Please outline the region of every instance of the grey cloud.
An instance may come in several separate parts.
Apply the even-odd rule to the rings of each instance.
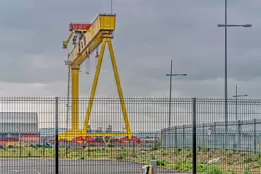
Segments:
[[[168,79],[165,75],[169,70],[170,58],[174,60],[175,73],[188,73],[189,77],[175,78],[175,82],[189,81],[193,84],[206,80],[213,81],[224,77],[224,30],[217,27],[217,23],[224,23],[224,3],[220,1],[197,0],[199,1],[183,0],[175,1],[171,0],[159,1],[142,0],[138,1],[123,1],[115,0],[113,9],[117,16],[118,21],[114,42],[116,57],[123,87],[128,95],[148,95],[167,89]],[[67,69],[64,64],[67,55],[66,51],[61,49],[62,43],[68,36],[68,26],[70,22],[91,22],[99,12],[109,12],[109,2],[104,0],[96,1],[64,1],[24,1],[28,5],[14,6],[8,3],[8,11],[2,8],[1,29],[0,51],[2,59],[1,68],[0,80],[11,82],[34,82],[51,83],[57,81],[62,81],[66,84]],[[253,81],[261,75],[258,66],[261,62],[259,58],[260,37],[258,33],[260,24],[257,18],[257,6],[261,3],[257,0],[253,0],[251,4],[241,0],[242,1],[229,1],[229,23],[252,23],[253,27],[249,29],[234,28],[229,30],[229,78],[241,81]],[[105,73],[99,82],[105,86],[109,84],[113,85],[114,81],[113,76],[109,76],[107,72],[111,70],[111,64],[108,62],[103,64]],[[83,77],[81,91],[90,91],[93,76]],[[32,61],[32,55],[42,63],[43,67],[38,67]],[[111,90],[101,87],[101,93],[106,93]],[[222,94],[223,80],[221,86],[220,92]],[[12,65],[12,71],[7,65]]]

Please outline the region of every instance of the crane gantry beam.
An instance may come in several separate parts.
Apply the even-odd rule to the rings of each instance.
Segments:
[[[99,14],[97,18],[94,21],[84,33],[79,40],[78,44],[74,44],[74,49],[69,53],[68,59],[70,63],[72,75],[72,130],[59,135],[59,139],[65,139],[70,141],[77,137],[81,137],[85,138],[87,136],[91,137],[94,136],[108,137],[115,136],[126,136],[130,139],[132,138],[132,134],[129,121],[126,107],[120,82],[120,80],[113,48],[112,43],[113,36],[113,32],[116,28],[116,14]],[[127,133],[119,134],[115,133],[97,134],[87,134],[89,121],[91,116],[92,107],[95,95],[99,77],[103,59],[106,46],[107,43],[108,45],[115,78],[118,92],[119,96]],[[79,75],[80,67],[83,62],[90,57],[90,56],[101,44],[100,56],[96,70],[95,75],[93,82],[91,94],[85,118],[83,129],[79,129],[79,102],[78,104],[79,96]],[[73,34],[76,30],[71,27],[72,32],[69,38],[65,44],[67,48],[68,43],[74,34]]]

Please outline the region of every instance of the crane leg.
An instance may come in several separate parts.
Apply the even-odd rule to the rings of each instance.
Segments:
[[[72,70],[72,131],[76,131],[79,130],[79,102],[78,104],[79,96],[79,67],[73,67]]]
[[[88,109],[86,115],[86,119],[84,124],[83,135],[87,135],[86,134],[88,130],[88,126],[89,122],[92,109],[94,97],[95,97],[96,90],[97,86],[100,73],[101,68],[104,55],[106,44],[106,40],[103,40],[100,53],[100,58],[98,60],[98,64],[96,70],[94,79],[92,88],[90,100],[88,105]]]
[[[58,137],[59,140],[64,139],[70,141],[71,141],[78,136],[81,136],[81,131],[79,131],[79,94],[79,74],[80,68],[79,66],[75,66],[71,68],[72,77],[71,75],[72,81],[72,129],[71,131],[60,134]]]
[[[128,115],[125,102],[124,99],[122,90],[121,86],[120,79],[117,66],[114,52],[111,39],[108,39],[107,43],[108,43],[109,50],[111,59],[112,67],[113,65],[114,74],[116,82],[119,98],[120,98],[121,106],[124,118],[126,129],[128,134],[128,138],[131,139],[132,139],[132,133],[130,128],[130,124],[128,119]]]

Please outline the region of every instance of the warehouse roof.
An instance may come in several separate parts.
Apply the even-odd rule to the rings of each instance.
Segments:
[[[38,116],[37,112],[0,112],[0,123],[38,123]]]

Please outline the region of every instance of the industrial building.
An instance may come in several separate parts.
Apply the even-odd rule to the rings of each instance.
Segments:
[[[48,128],[39,128],[39,132],[41,137],[40,141],[41,143],[45,143],[55,139],[55,128],[50,127]],[[58,128],[58,134],[62,134],[62,133],[66,132],[67,129],[65,128]]]
[[[0,145],[4,146],[8,146],[8,144],[16,145],[18,142],[25,143],[39,143],[40,139],[40,135],[38,129],[38,114],[35,112],[0,112]]]

